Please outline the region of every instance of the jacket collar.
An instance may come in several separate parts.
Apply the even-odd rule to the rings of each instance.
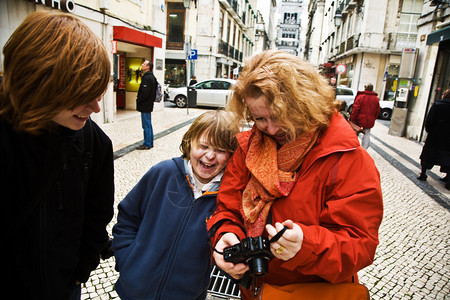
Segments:
[[[320,135],[316,142],[316,143],[307,155],[302,165],[301,169],[307,168],[319,158],[338,152],[346,152],[355,150],[356,148],[360,146],[358,139],[353,129],[349,125],[339,112],[335,112],[330,120],[330,124],[326,130]],[[248,148],[248,144],[255,129],[254,129],[237,134],[237,139],[241,148],[246,155]]]

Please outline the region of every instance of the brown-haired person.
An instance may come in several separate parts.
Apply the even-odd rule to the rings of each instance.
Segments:
[[[183,137],[180,147],[183,156],[161,162],[151,168],[127,196],[119,204],[118,222],[113,229],[114,240],[112,248],[115,252],[116,268],[121,274],[114,288],[122,299],[205,299],[212,266],[205,221],[212,215],[216,207],[216,197],[221,181],[224,169],[237,144],[235,136],[238,132],[238,127],[233,124],[229,115],[223,110],[204,112],[193,123]]]
[[[0,187],[2,194],[1,226],[4,232],[1,250],[3,272],[8,275],[1,281],[2,289],[14,291],[15,298],[26,299],[79,299],[81,291],[80,282],[86,282],[99,262],[99,252],[109,238],[105,227],[113,217],[113,197],[114,191],[112,142],[88,116],[100,111],[99,102],[108,85],[110,76],[110,60],[101,40],[85,25],[73,15],[39,10],[29,15],[13,33],[3,48],[4,60],[4,75],[0,90]]]
[[[286,226],[286,230],[279,240],[270,244],[270,251],[275,258],[270,261],[267,274],[252,282],[249,290],[241,287],[242,299],[249,299],[251,291],[258,292],[263,283],[284,286],[296,283],[319,282],[339,283],[357,281],[357,272],[372,263],[378,242],[378,231],[382,218],[382,196],[379,173],[372,159],[360,145],[352,129],[335,108],[333,91],[326,81],[310,64],[282,51],[266,51],[253,57],[247,62],[235,86],[229,109],[239,122],[254,122],[252,130],[237,134],[239,146],[227,165],[217,199],[218,208],[207,224],[212,246],[217,250],[213,254],[217,266],[239,281],[250,268],[243,263],[226,262],[222,254],[224,248],[238,243],[246,237],[265,237],[271,239]]]

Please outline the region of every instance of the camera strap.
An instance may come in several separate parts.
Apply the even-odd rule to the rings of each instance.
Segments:
[[[275,242],[279,240],[284,233],[288,228],[287,226],[283,226],[285,227],[281,230],[274,236],[269,240],[269,244],[273,242]]]
[[[284,226],[282,230],[281,230],[274,236],[269,240],[269,244],[273,242],[275,242],[279,240],[284,233],[288,228],[287,226]],[[215,247],[212,247],[213,251],[217,252],[218,253],[223,255],[223,252],[218,251]]]

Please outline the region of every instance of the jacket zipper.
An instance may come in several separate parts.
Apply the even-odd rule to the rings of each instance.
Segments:
[[[172,246],[168,255],[169,259],[166,264],[162,278],[161,282],[157,291],[155,299],[161,299],[161,294],[163,293],[166,283],[174,262],[174,257],[173,252],[177,249],[180,242],[180,239],[176,239],[174,244]],[[185,232],[190,215],[191,216],[193,209],[193,208],[197,205],[193,203],[193,196],[191,196],[191,203],[194,205],[189,205],[189,207],[186,211],[184,215],[181,223],[176,234],[176,236],[180,236]]]

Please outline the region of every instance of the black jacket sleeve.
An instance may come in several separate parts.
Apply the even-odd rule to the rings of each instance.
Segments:
[[[80,258],[77,269],[76,280],[83,282],[87,281],[91,271],[95,270],[99,263],[99,252],[108,240],[108,233],[106,228],[113,216],[114,208],[114,181],[113,158],[113,151],[111,141],[101,129],[92,121],[93,131],[93,154],[91,170],[89,178],[85,202],[85,215],[80,250]]]

